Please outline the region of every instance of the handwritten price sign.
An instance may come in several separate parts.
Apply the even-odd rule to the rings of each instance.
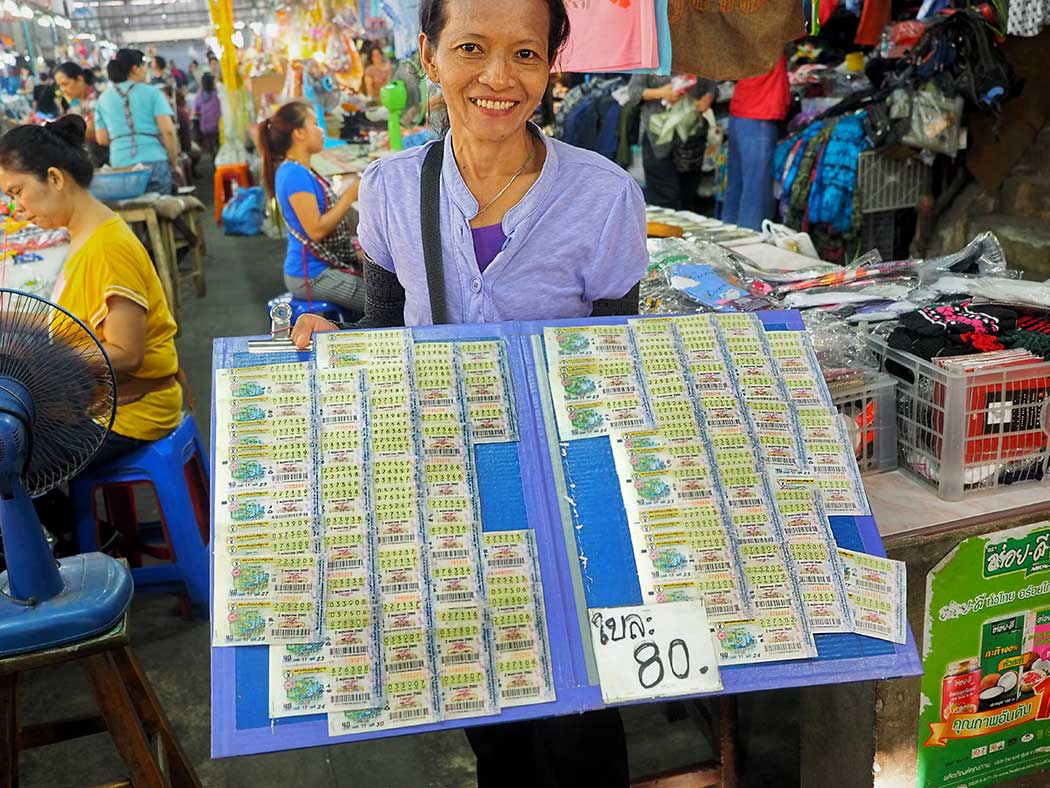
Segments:
[[[591,642],[598,669],[603,699],[607,703],[657,697],[666,697],[714,692],[722,689],[708,618],[702,604],[695,602],[675,602],[662,604],[612,608],[593,608],[589,610]]]

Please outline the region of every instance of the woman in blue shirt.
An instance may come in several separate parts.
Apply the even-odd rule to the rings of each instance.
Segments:
[[[340,305],[354,320],[364,314],[364,283],[352,240],[357,228],[357,216],[352,207],[357,198],[358,183],[356,178],[343,193],[337,196],[328,182],[313,170],[310,163],[312,156],[324,149],[324,135],[318,124],[314,109],[307,102],[293,101],[283,106],[259,126],[258,138],[264,184],[269,194],[276,196],[288,230],[288,244],[284,267],[285,284],[294,298],[310,302],[324,301]]]
[[[151,171],[147,190],[167,194],[172,193],[177,162],[178,150],[173,109],[157,87],[145,83],[148,76],[143,54],[140,50],[120,49],[106,67],[111,85],[97,100],[95,108],[95,132],[98,145],[109,146],[111,165],[115,168],[129,167],[138,164],[146,165]]]

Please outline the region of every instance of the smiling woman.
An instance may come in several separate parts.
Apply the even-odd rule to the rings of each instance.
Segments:
[[[568,16],[563,0],[421,0],[419,57],[429,79],[440,86],[449,116],[449,133],[441,140],[378,160],[364,174],[360,189],[359,243],[365,252],[365,318],[356,325],[366,327],[554,319],[637,313],[637,284],[647,265],[644,201],[640,189],[624,170],[597,154],[548,138],[530,120],[546,89],[552,65],[569,34]],[[476,755],[479,786],[542,788],[592,786],[615,788],[629,784],[623,723],[614,709],[580,715],[473,728],[467,734]],[[337,327],[317,315],[302,315],[294,326],[293,339],[304,348],[313,332]],[[428,230],[425,253],[422,226],[425,217]],[[424,178],[427,183],[425,206],[422,199]]]

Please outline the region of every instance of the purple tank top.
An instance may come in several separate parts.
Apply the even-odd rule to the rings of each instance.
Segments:
[[[472,240],[479,269],[482,273],[502,249],[506,239],[502,229],[502,223],[472,229]]]

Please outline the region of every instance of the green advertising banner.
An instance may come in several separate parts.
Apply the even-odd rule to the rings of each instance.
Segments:
[[[1017,775],[1050,767],[1050,521],[967,539],[950,552],[927,576],[926,610],[918,751],[919,788],[980,788]]]

